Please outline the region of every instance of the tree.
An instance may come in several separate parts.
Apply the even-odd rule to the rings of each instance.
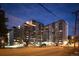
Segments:
[[[1,9],[0,10],[0,37],[5,36],[5,35],[7,32],[8,31],[6,23],[8,20],[5,16],[5,12]]]

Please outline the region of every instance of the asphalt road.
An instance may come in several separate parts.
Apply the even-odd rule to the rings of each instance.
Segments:
[[[0,56],[69,56],[73,55],[74,49],[73,48],[61,47],[41,47],[43,48],[35,47],[23,47],[25,48],[21,48],[9,49],[0,49]]]

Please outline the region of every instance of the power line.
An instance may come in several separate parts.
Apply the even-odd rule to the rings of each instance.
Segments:
[[[50,10],[40,3],[37,3],[42,7],[48,12],[54,16],[58,18],[61,18],[57,16],[57,15],[50,11]]]

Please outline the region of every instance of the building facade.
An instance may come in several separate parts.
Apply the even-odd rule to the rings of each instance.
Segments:
[[[68,27],[67,23],[63,20],[59,20],[55,22],[48,25],[49,27],[49,40],[55,43],[61,43],[64,44],[62,43],[68,39]]]
[[[64,44],[62,43],[68,39],[67,36],[68,38],[68,30],[67,32],[68,28],[67,26],[68,26],[66,22],[63,20],[59,20],[53,23],[46,25],[46,26],[43,24],[34,20],[30,20],[28,21],[27,21],[24,23],[18,28],[14,28],[13,31],[14,35],[13,33],[14,39],[16,39],[16,41],[19,40],[21,42],[27,42],[25,43],[30,42],[46,42],[44,41],[49,42],[57,43],[61,43]]]
[[[34,20],[29,20],[31,21],[27,21],[21,26],[22,32],[22,37],[24,41],[28,40],[32,42],[41,41],[43,40],[43,36],[44,24],[41,23]]]

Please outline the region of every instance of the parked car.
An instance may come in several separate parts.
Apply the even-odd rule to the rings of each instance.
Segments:
[[[32,42],[33,45],[38,47],[42,47],[51,46],[56,45],[52,42]]]

